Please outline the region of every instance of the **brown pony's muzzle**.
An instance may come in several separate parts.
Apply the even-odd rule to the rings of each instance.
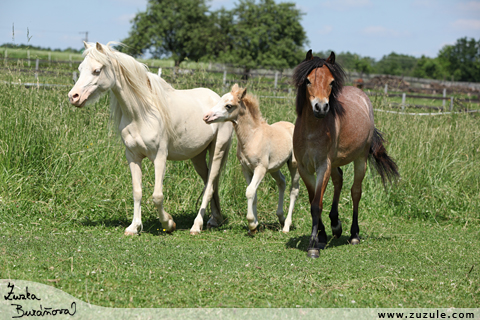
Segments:
[[[324,118],[328,113],[330,108],[328,103],[319,103],[317,102],[313,107],[313,112],[315,117],[318,118]]]

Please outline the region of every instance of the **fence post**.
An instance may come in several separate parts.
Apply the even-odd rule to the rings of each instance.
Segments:
[[[73,73],[73,80],[75,84],[77,80],[77,73],[75,70]]]
[[[446,96],[446,88],[444,88],[443,91],[443,99],[444,97],[442,104],[442,105],[445,111],[446,98],[445,100]]]
[[[452,111],[453,110],[454,98],[455,97],[451,96],[450,103],[450,111]]]
[[[385,84],[384,90],[384,94],[387,95],[388,93],[388,84]]]
[[[162,68],[159,68],[158,71],[158,73],[157,73],[160,78],[162,75]]]
[[[277,89],[278,77],[278,73],[280,72],[276,71],[275,74],[274,89]]]
[[[69,64],[71,68],[72,66],[72,54],[70,54],[69,57],[70,64]]]
[[[31,51],[27,50],[27,60],[28,62],[27,63],[30,68],[31,63],[30,62],[30,52]]]
[[[402,103],[401,107],[403,111],[405,108],[406,97],[406,93],[403,93],[402,96]]]
[[[51,63],[51,52],[49,52],[48,54],[49,66]]]
[[[225,88],[226,82],[227,72],[228,71],[224,70],[223,77],[223,85]]]
[[[36,64],[35,69],[36,70],[35,75],[35,79],[38,79],[39,61],[38,57],[36,60]]]

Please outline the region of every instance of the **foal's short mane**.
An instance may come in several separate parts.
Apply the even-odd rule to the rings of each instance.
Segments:
[[[243,97],[243,99],[242,100],[249,113],[250,113],[253,119],[258,120],[261,122],[265,122],[265,121],[262,116],[261,112],[259,108],[259,103],[256,97],[248,93]],[[236,97],[237,97],[239,93],[243,91],[243,88],[241,88],[237,86],[232,88],[232,94]]]
[[[335,118],[336,115],[342,116],[344,112],[344,109],[342,105],[338,100],[339,95],[344,85],[346,75],[342,67],[337,63],[331,63],[324,59],[317,57],[313,57],[312,59],[303,61],[295,68],[293,76],[293,85],[297,88],[296,105],[296,112],[299,117],[302,113],[303,108],[307,100],[306,91],[306,77],[315,69],[321,67],[324,65],[328,67],[334,78],[331,94],[329,99],[330,109]]]
[[[113,77],[120,82],[125,95],[126,102],[126,106],[132,114],[138,115],[145,120],[153,116],[153,110],[157,110],[168,133],[173,134],[170,118],[167,108],[165,97],[166,91],[173,89],[169,84],[155,74],[150,73],[147,66],[128,55],[115,50],[112,47],[116,42],[110,42],[106,45],[101,45],[102,51],[98,50],[94,44],[85,50],[83,56],[89,56],[103,65],[106,66],[105,71],[109,77]],[[110,95],[112,117],[117,129],[122,117],[122,112],[114,95]]]

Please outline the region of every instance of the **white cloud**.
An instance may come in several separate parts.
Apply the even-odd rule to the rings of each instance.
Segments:
[[[324,35],[330,34],[332,32],[333,28],[332,26],[327,25],[317,30],[317,34]]]
[[[480,1],[468,1],[470,2],[462,3],[459,6],[460,10],[461,9],[468,12],[480,12]]]
[[[361,30],[362,34],[366,35],[367,36],[388,37],[400,37],[408,35],[408,33],[406,32],[400,32],[396,30],[385,28],[387,27],[379,26],[368,26]]]
[[[470,19],[460,19],[452,23],[452,26],[457,29],[464,30],[480,30],[480,20]]]
[[[116,20],[122,25],[128,25],[132,24],[129,22],[137,15],[135,14],[126,14],[119,16]]]
[[[344,11],[361,8],[364,7],[369,7],[373,5],[371,1],[372,0],[328,0],[321,3],[322,7],[325,7],[338,10],[339,11]]]

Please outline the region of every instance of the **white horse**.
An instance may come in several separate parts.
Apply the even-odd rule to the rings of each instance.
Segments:
[[[247,221],[248,219],[249,234],[255,233],[258,224],[257,215],[257,199],[256,190],[267,172],[276,180],[279,191],[278,207],[276,213],[283,228],[283,232],[289,232],[292,221],[292,214],[295,202],[298,196],[300,175],[297,169],[297,162],[293,154],[293,138],[294,125],[289,122],[282,121],[269,125],[262,117],[257,100],[252,96],[246,93],[246,89],[242,89],[235,83],[230,93],[225,94],[213,108],[204,115],[204,122],[211,124],[216,123],[233,122],[238,141],[237,148],[237,156],[242,166],[242,170],[248,185],[246,195],[248,202]],[[291,177],[290,203],[287,218],[284,217],[283,206],[284,193],[286,188],[285,178],[279,169],[287,162]]]
[[[79,65],[80,77],[68,95],[72,105],[82,107],[87,103],[96,101],[103,93],[110,91],[112,117],[126,148],[126,155],[132,175],[134,207],[134,215],[132,223],[125,231],[125,235],[136,235],[142,226],[141,215],[142,181],[141,161],[146,157],[153,161],[155,172],[155,183],[152,199],[158,211],[159,218],[166,232],[173,232],[177,227],[172,218],[164,209],[163,182],[167,160],[184,160],[191,159],[195,169],[205,183],[205,187],[201,207],[190,231],[191,235],[200,233],[203,227],[203,220],[207,205],[213,197],[210,208],[212,215],[208,223],[209,228],[218,226],[222,221],[218,191],[218,186],[220,171],[227,158],[233,130],[232,125],[228,123],[209,126],[202,121],[203,114],[219,101],[220,97],[213,91],[203,88],[188,90],[176,90],[157,75],[149,72],[147,67],[130,56],[119,52],[111,48],[111,43],[92,45],[85,43],[84,61]],[[207,150],[209,154],[209,167],[206,161]]]

